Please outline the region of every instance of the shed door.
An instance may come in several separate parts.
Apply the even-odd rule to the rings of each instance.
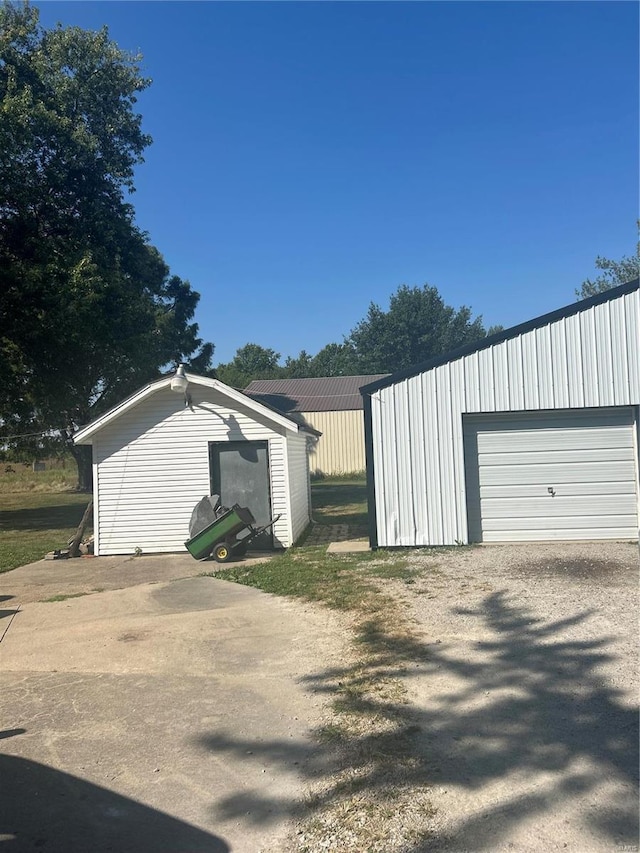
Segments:
[[[268,445],[267,441],[238,441],[230,442],[210,443],[210,452],[211,493],[220,495],[221,503],[228,507],[237,504],[250,509],[258,527],[266,526],[271,520],[271,508]],[[273,545],[272,529],[270,529],[252,542],[251,548],[262,549],[271,549]]]
[[[502,542],[508,541],[597,539],[638,539],[638,474],[636,454],[636,429],[632,410],[623,408],[549,412],[525,412],[513,414],[465,416],[464,424],[465,460],[470,541]]]

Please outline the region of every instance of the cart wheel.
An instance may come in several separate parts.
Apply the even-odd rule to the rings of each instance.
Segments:
[[[232,556],[232,550],[230,546],[225,543],[220,543],[214,547],[213,555],[216,561],[222,563],[228,562]]]

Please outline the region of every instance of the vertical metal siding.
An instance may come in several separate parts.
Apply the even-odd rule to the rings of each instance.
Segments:
[[[188,524],[194,504],[210,491],[209,472],[209,443],[213,441],[268,440],[272,510],[282,517],[273,529],[276,544],[290,545],[289,524],[289,484],[285,459],[287,436],[276,431],[270,423],[250,410],[231,409],[227,398],[203,387],[192,390],[193,409],[185,408],[180,398],[168,389],[162,389],[98,433],[93,441],[97,471],[97,494],[96,525],[99,554],[128,554],[140,547],[143,552],[158,553],[182,550],[188,535]]]
[[[640,404],[640,295],[636,290],[468,355],[378,390],[371,395],[371,420],[377,536],[379,546],[414,545],[441,545],[468,541],[462,421],[463,413],[618,407]]]

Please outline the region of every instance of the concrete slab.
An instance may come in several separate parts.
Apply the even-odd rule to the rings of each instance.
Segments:
[[[355,539],[357,540],[352,540],[333,542],[330,543],[327,549],[327,553],[357,553],[369,551],[370,547],[368,540],[364,539]]]
[[[302,685],[337,662],[343,652],[337,614],[211,578],[195,577],[99,593],[55,603],[23,603],[0,643],[0,701],[4,732],[0,732],[0,837],[14,850],[81,851],[200,851],[246,853],[276,850],[290,828],[290,820],[303,793],[303,771],[309,761],[317,759],[311,733],[323,715],[322,697]],[[181,563],[166,571],[183,571]]]
[[[128,556],[83,557],[64,560],[41,560],[0,575],[0,596],[9,596],[16,603],[41,601],[56,595],[69,595],[132,587],[144,583],[169,581],[175,579],[194,576],[222,568],[215,560],[197,561],[187,552],[175,554]],[[249,565],[271,559],[273,552],[247,556],[233,564]]]

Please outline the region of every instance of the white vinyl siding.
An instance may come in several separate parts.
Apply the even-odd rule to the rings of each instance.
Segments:
[[[471,541],[498,542],[508,541],[636,538],[638,528],[638,499],[636,483],[635,426],[631,409],[610,409],[498,415],[473,415],[466,418],[464,423],[469,533]]]
[[[303,422],[322,433],[322,436],[313,439],[310,452],[310,466],[312,473],[325,475],[340,474],[365,471],[364,431],[363,414],[362,410],[345,410],[340,411],[306,412],[302,413]]]
[[[468,542],[463,429],[463,414],[619,407],[637,407],[640,403],[640,296],[636,289],[510,338],[371,392],[371,431],[377,544],[381,547],[443,545]]]
[[[291,540],[292,544],[296,542],[304,532],[310,523],[311,515],[308,460],[307,443],[307,435],[303,432],[296,436],[290,437],[287,442],[288,461],[291,528]]]
[[[209,443],[217,441],[268,440],[272,510],[281,517],[274,529],[275,545],[290,546],[289,489],[286,460],[286,435],[275,430],[269,420],[248,408],[244,411],[218,391],[191,383],[192,408],[185,408],[182,398],[167,387],[162,388],[99,430],[93,438],[96,481],[94,485],[99,555],[130,554],[138,548],[147,553],[182,551],[189,534],[188,526],[193,508],[201,497],[210,494]]]

